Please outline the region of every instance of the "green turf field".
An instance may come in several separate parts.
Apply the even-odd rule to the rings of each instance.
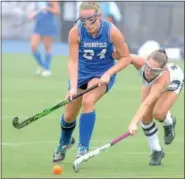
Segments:
[[[52,174],[52,155],[58,141],[60,130],[59,121],[63,108],[56,111],[36,122],[20,130],[14,129],[12,125],[12,118],[17,115],[23,118],[31,116],[36,113],[61,101],[65,95],[67,88],[67,58],[61,57],[55,57],[53,63],[53,75],[48,78],[39,77],[35,75],[36,65],[34,61],[30,55],[8,55],[3,55],[2,63],[3,67],[2,78],[2,105],[2,177],[11,178],[24,178],[32,177],[36,178],[49,177],[57,177]],[[177,121],[176,140],[169,146],[164,146],[163,141],[163,129],[158,122],[161,143],[166,153],[162,166],[152,167],[148,165],[150,153],[145,136],[140,128],[137,136],[128,138],[88,162],[83,164],[79,173],[73,173],[72,164],[76,154],[76,146],[69,151],[65,160],[62,164],[64,171],[62,177],[134,177],[145,178],[149,177],[166,178],[183,178],[184,174],[184,92],[182,92],[180,98],[173,107],[172,112],[177,116]],[[113,89],[96,105],[97,116],[97,120],[91,144],[92,148],[100,146],[108,142],[113,138],[126,131],[129,123],[139,104],[141,83],[138,73],[133,67],[130,67],[121,72]],[[78,134],[78,126],[74,134],[77,140]],[[177,64],[184,66],[182,61]]]

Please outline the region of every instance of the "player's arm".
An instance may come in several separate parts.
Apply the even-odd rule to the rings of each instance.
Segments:
[[[47,7],[47,11],[52,13],[56,15],[60,15],[60,8],[58,2],[54,0],[53,0],[49,3],[51,3],[51,6],[49,7]]]
[[[120,71],[126,67],[130,64],[132,59],[131,58],[128,47],[124,39],[124,37],[120,31],[113,25],[112,26],[110,32],[110,39],[112,42],[114,44],[116,53],[119,58],[119,60],[116,64],[105,73],[109,74],[111,76],[115,74]]]
[[[132,63],[134,67],[138,70],[145,64],[145,58],[144,57],[133,54],[130,54],[132,60],[131,61],[131,65]],[[120,59],[120,57],[117,53],[115,49],[112,55],[113,57],[114,58],[118,60]]]
[[[134,123],[135,125],[139,124],[137,123],[142,120],[144,115],[146,114],[151,106],[159,97],[168,83],[168,79],[167,76],[168,76],[167,72],[163,72],[165,73],[158,79],[156,81],[152,86],[149,94],[146,99],[142,102],[140,106],[132,120],[131,123]]]
[[[131,54],[131,58],[132,58],[131,64],[138,70],[144,65],[145,65],[145,58],[134,54]]]
[[[78,30],[77,26],[75,26],[70,30],[68,38],[69,48],[69,55],[68,68],[68,72],[70,81],[71,89],[76,90],[77,90],[77,86],[78,72],[78,64],[79,48],[79,39]]]
[[[33,6],[33,10],[32,8],[31,12],[29,12],[28,16],[28,20],[30,20],[30,21],[34,19],[35,18],[37,14],[36,10],[37,8],[36,9],[36,4],[34,2]]]

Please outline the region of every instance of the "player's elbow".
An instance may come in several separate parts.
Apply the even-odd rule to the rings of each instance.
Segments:
[[[131,64],[132,60],[131,56],[129,55],[125,57],[123,57],[120,59],[121,61],[124,66],[125,67]]]
[[[135,65],[135,55],[132,54],[130,55],[131,59],[131,64]]]
[[[144,100],[143,105],[145,108],[149,108],[150,107],[152,103],[149,101],[145,101]]]
[[[132,58],[130,54],[127,58],[127,61],[128,65],[132,63]]]

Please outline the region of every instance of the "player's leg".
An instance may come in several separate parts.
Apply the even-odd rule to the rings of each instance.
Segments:
[[[153,120],[153,109],[155,105],[155,101],[151,106],[149,110],[145,116],[143,118],[141,124],[142,128],[144,133],[147,138],[148,142],[148,144],[152,152],[151,157],[149,164],[154,166],[162,164],[161,163],[161,161],[164,156],[164,152],[162,150],[159,140],[158,134],[158,130],[156,125],[154,121]],[[143,86],[142,89],[142,101],[147,97],[150,91],[150,89],[146,87]]]
[[[45,69],[42,74],[42,76],[46,77],[51,75],[51,65],[52,57],[51,50],[53,41],[53,37],[51,36],[44,36],[43,39],[43,41],[45,49],[45,60],[44,65]]]
[[[35,59],[39,66],[39,68],[36,73],[39,74],[41,73],[43,68],[44,68],[44,63],[43,63],[41,55],[39,51],[38,52],[38,47],[42,39],[40,35],[36,33],[34,33],[31,38],[31,47],[33,55]]]
[[[84,95],[82,101],[82,112],[80,117],[79,126],[79,142],[78,147],[77,158],[86,153],[89,149],[90,141],[93,131],[95,123],[96,118],[95,107],[96,102],[105,94],[107,90],[109,90],[112,86],[114,82],[115,81],[111,81],[108,85],[109,86],[103,86],[100,88],[98,88]],[[95,78],[88,82],[88,87],[93,85],[96,84],[99,79],[97,78]]]
[[[178,98],[179,94],[175,93],[177,92],[170,91],[166,91],[162,93],[162,94],[157,101],[155,105],[155,107],[153,111],[153,117],[157,120],[163,123],[164,127],[164,141],[166,145],[171,144],[175,137],[175,132],[176,118],[174,117],[172,117],[170,110],[171,108]]]
[[[66,105],[64,110],[64,114],[62,115],[60,125],[61,123],[61,131],[59,143],[57,148],[55,152],[54,153],[53,158],[53,162],[55,162],[62,161],[65,157],[66,150],[71,147],[71,145],[75,143],[74,139],[72,138],[72,134],[75,128],[76,124],[76,118],[79,112],[81,105],[82,97],[81,97],[77,99],[73,101],[73,102]],[[83,90],[79,89],[78,92],[82,91]]]

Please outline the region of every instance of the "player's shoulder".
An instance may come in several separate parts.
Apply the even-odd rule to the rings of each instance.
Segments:
[[[101,20],[102,24],[107,26],[111,26],[114,25],[110,22],[106,20],[102,19]]]
[[[109,29],[110,33],[110,41],[112,42],[117,41],[118,43],[122,43],[124,40],[124,36],[122,32],[113,24],[111,22],[110,31]]]
[[[103,19],[101,19],[101,22],[103,29],[113,29],[111,28],[115,26],[115,25],[108,21]]]
[[[110,29],[112,28],[112,24],[109,22],[103,19],[101,19],[101,32],[104,33],[108,32],[110,35]]]
[[[69,30],[68,38],[70,42],[79,41],[79,30],[76,24]]]
[[[78,34],[79,31],[78,26],[76,23],[69,31],[69,34],[75,35],[73,34]]]
[[[169,77],[170,75],[167,70],[166,70],[162,72],[159,76],[154,82],[153,84],[160,84],[164,86],[167,86],[169,83]]]
[[[113,24],[109,22],[108,22],[110,26],[110,28],[112,32],[116,32],[119,31],[120,33],[120,30]]]

